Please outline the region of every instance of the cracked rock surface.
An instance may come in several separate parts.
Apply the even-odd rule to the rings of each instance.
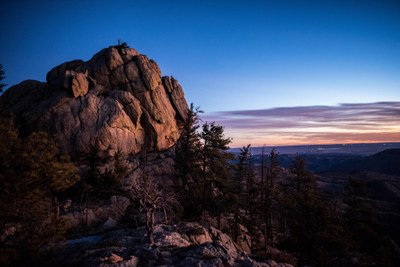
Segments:
[[[63,152],[68,153],[75,158],[88,155],[93,147],[97,145],[100,150],[108,150],[112,154],[119,150],[126,154],[136,154],[142,151],[162,151],[174,146],[179,136],[179,127],[185,119],[188,108],[182,88],[173,77],[162,77],[161,72],[157,64],[146,56],[139,53],[134,49],[121,45],[107,48],[100,51],[87,61],[77,60],[64,63],[50,70],[46,78],[47,82],[28,80],[10,88],[2,95],[3,103],[5,110],[15,113],[19,122],[27,131],[45,131],[55,138],[60,145]]]
[[[193,222],[181,222],[183,223],[172,225],[157,225],[155,229],[155,246],[151,247],[148,246],[144,228],[115,230],[107,233],[66,241],[61,248],[62,259],[58,259],[66,266],[129,266],[133,267],[140,266],[147,266],[151,267],[160,266],[197,266],[212,267],[216,266],[249,267],[293,267],[292,265],[284,263],[278,263],[271,260],[267,260],[260,262],[253,260],[247,253],[243,251],[233,242],[231,238],[217,229],[211,226],[206,226]]]

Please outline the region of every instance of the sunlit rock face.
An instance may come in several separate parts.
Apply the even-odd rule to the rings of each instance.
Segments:
[[[96,146],[101,150],[107,150],[112,154],[119,150],[126,154],[136,154],[143,151],[161,151],[172,147],[176,142],[179,136],[179,127],[185,119],[188,107],[181,87],[173,77],[162,77],[158,65],[151,59],[124,45],[103,49],[86,62],[80,60],[76,60],[64,63],[47,72],[46,83],[35,81],[25,81],[8,89],[2,97],[5,110],[15,113],[20,123],[26,131],[46,131],[58,141],[62,150],[75,157],[87,155]]]

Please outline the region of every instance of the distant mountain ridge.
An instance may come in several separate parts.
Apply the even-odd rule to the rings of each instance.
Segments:
[[[299,155],[306,160],[308,168],[314,172],[341,171],[369,171],[392,175],[400,175],[400,143],[373,143],[373,144],[321,145],[293,146],[288,146],[274,147],[279,154],[279,161],[281,166],[285,168],[289,167],[296,155]],[[254,164],[261,164],[262,147],[252,147],[251,149]],[[265,147],[265,153],[267,157],[273,147]],[[230,150],[234,153],[239,153],[240,148],[234,148]]]
[[[400,149],[388,149],[383,151],[382,151],[368,157],[352,159],[346,161],[336,166],[336,170],[347,171],[369,171],[387,174],[392,175],[400,176]]]
[[[281,154],[343,154],[366,155],[371,155],[387,149],[400,148],[400,142],[387,142],[385,143],[365,143],[343,144],[314,145],[304,145],[282,146],[266,146],[264,150],[268,153],[272,148],[276,148],[277,152]],[[261,154],[263,147],[252,147],[251,150],[253,155]],[[238,153],[240,150],[240,148],[233,148],[230,150],[234,153]]]

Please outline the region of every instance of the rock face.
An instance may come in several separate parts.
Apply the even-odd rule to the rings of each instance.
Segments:
[[[96,205],[90,206],[90,205],[79,208],[74,207],[76,208],[60,217],[65,221],[67,230],[68,229],[81,226],[94,227],[102,223],[102,228],[106,230],[114,228],[117,226],[117,221],[121,219],[124,215],[126,210],[131,203],[129,199],[125,197],[119,196],[112,196],[109,200],[96,203]]]
[[[282,263],[277,263],[271,260],[263,262],[258,262],[252,259],[233,242],[230,237],[218,230],[212,227],[206,227],[198,223],[182,223],[175,225],[158,225],[155,230],[155,247],[149,247],[146,243],[145,231],[142,227],[135,230],[131,229],[116,230],[105,234],[67,241],[62,249],[61,254],[63,258],[57,260],[63,262],[64,266],[184,266],[198,266],[211,267],[215,266],[256,267],[290,267],[293,265]]]
[[[8,89],[2,96],[5,110],[15,113],[21,124],[29,131],[46,131],[58,141],[62,150],[77,158],[86,155],[96,146],[101,150],[108,150],[112,154],[119,150],[126,154],[136,154],[142,151],[160,151],[168,149],[175,144],[179,136],[179,126],[185,119],[188,107],[181,87],[173,77],[162,77],[158,65],[152,60],[125,45],[107,47],[96,54],[88,61],[76,60],[64,63],[47,72],[46,83],[35,81],[25,81]]]

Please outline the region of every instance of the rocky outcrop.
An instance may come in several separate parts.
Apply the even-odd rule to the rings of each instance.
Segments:
[[[274,261],[266,259],[262,262],[253,260],[248,254],[239,249],[237,245],[225,234],[213,227],[207,227],[197,223],[182,223],[175,225],[158,225],[155,229],[155,246],[149,247],[146,243],[145,230],[142,228],[117,230],[100,235],[86,237],[74,240],[67,241],[61,251],[62,259],[57,260],[63,262],[65,266],[177,266],[234,266],[239,267],[243,266],[256,267],[290,267],[293,265],[282,263],[277,263]]]
[[[76,73],[72,71],[67,70],[65,73],[65,77],[64,86],[67,89],[71,89],[72,93],[75,98],[86,95],[89,89],[89,83],[87,71],[86,73]]]
[[[244,226],[240,224],[238,224],[237,227],[237,236],[235,241],[242,250],[248,253],[251,253],[252,240],[248,232],[248,229]]]
[[[119,150],[126,154],[136,154],[143,151],[161,151],[172,147],[176,142],[179,136],[179,128],[186,116],[188,107],[181,87],[173,77],[162,77],[158,65],[151,59],[124,45],[103,49],[86,62],[80,60],[76,60],[64,63],[47,72],[46,83],[35,81],[25,81],[8,89],[1,97],[6,111],[14,112],[24,128],[30,131],[46,131],[58,141],[62,150],[77,158],[87,155],[95,145],[101,150],[108,150],[112,154]]]
[[[61,217],[66,224],[66,229],[74,228],[82,226],[89,227],[93,228],[97,226],[105,230],[108,230],[114,228],[118,225],[118,221],[124,216],[126,210],[131,203],[129,199],[125,197],[119,196],[113,196],[108,200],[104,201],[90,205],[91,204],[86,202],[84,206],[76,205],[71,205],[71,210],[62,215]]]

